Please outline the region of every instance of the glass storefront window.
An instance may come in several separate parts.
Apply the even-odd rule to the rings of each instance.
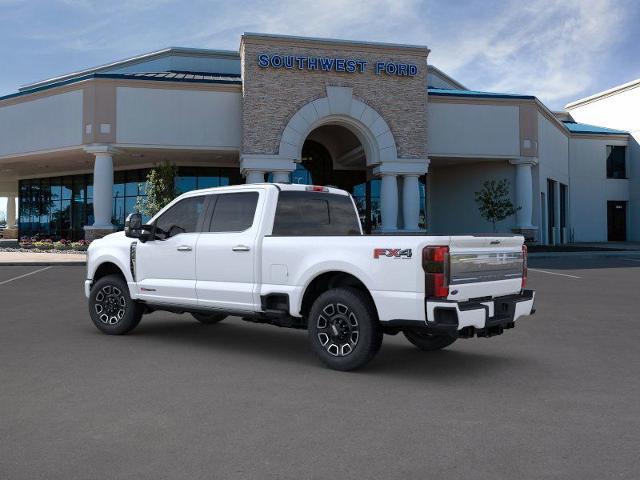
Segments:
[[[176,193],[181,194],[193,190],[197,189],[197,176],[179,176],[175,178],[175,183]]]
[[[64,200],[68,200],[72,198],[72,178],[74,177],[63,177],[61,183],[61,199]]]
[[[61,238],[77,240],[84,237],[83,226],[94,224],[93,205],[93,176],[89,174],[71,176],[21,180],[19,189],[20,195],[19,227],[21,236],[35,236],[48,237],[56,240]],[[146,183],[147,169],[119,171],[114,173],[113,201],[113,222],[117,229],[123,228],[126,216],[136,210],[137,198],[146,196]],[[175,186],[181,191],[245,183],[236,167],[179,167]],[[360,213],[361,220],[366,226],[367,212],[371,230],[380,227],[380,180],[374,179],[357,185],[351,189]],[[312,174],[301,164],[297,164],[291,175],[292,184],[314,184]],[[421,184],[421,198],[424,199],[424,180]],[[421,209],[420,226],[424,224],[424,213]]]
[[[94,223],[92,193],[92,175],[79,175],[69,178],[55,178],[20,182],[20,221],[21,235],[34,235],[78,239],[84,237],[83,226]],[[128,214],[136,211],[137,198],[146,196],[146,180],[147,170],[116,172],[113,193],[113,223],[116,228],[121,229]],[[373,231],[381,227],[380,200],[380,180],[373,179],[368,182],[359,184],[353,187],[352,194],[357,205],[361,221],[366,230]],[[193,168],[180,173],[177,183],[181,190],[188,187],[205,188],[244,183],[236,169],[214,168]],[[314,184],[311,174],[299,163],[291,176],[292,183],[305,184]],[[425,187],[423,177],[420,184],[421,207],[419,224],[420,228],[426,228]],[[367,230],[367,209],[369,224]]]

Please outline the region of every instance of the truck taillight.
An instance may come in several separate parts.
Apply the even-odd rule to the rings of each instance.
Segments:
[[[448,277],[449,263],[449,246],[428,246],[423,249],[422,256],[423,267],[425,274],[425,296],[429,297],[446,298],[449,293]]]
[[[521,288],[524,289],[526,288],[528,271],[528,250],[527,246],[523,244],[522,246],[523,268],[522,277]]]

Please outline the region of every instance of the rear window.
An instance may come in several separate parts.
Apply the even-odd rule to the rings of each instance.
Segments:
[[[329,194],[318,192],[284,191],[279,194],[273,229],[273,235],[287,236],[360,235],[359,219],[349,196]]]

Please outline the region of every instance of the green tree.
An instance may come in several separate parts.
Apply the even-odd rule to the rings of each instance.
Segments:
[[[137,197],[136,209],[145,216],[151,217],[154,215],[166,205],[179,195],[175,187],[175,179],[178,170],[175,165],[167,161],[163,161],[148,172],[147,178],[146,197]]]
[[[475,200],[478,205],[479,212],[483,218],[492,224],[493,232],[496,232],[496,224],[501,221],[515,214],[521,207],[515,207],[511,201],[509,183],[507,179],[503,179],[499,181],[492,180],[484,182],[481,190],[475,193]]]

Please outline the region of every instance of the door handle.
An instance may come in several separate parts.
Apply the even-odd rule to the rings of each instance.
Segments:
[[[177,251],[185,252],[192,251],[192,247],[191,246],[183,245],[178,247],[177,246]]]
[[[249,247],[245,245],[238,245],[233,247],[232,246],[232,250],[236,252],[243,252],[250,251],[250,247]]]

